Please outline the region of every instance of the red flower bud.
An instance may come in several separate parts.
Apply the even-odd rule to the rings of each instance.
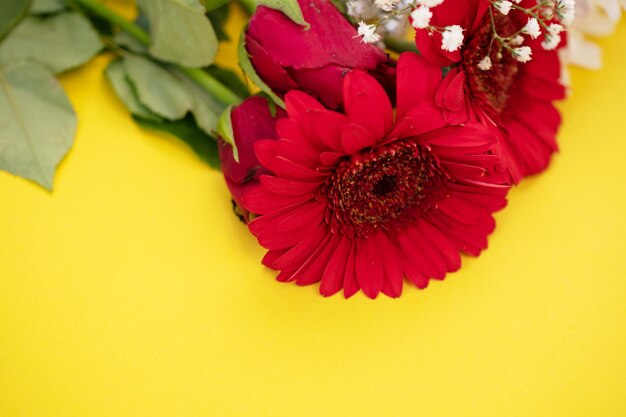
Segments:
[[[231,117],[234,137],[237,148],[239,161],[235,161],[232,145],[220,140],[219,145],[219,154],[225,179],[237,209],[246,222],[249,220],[249,212],[241,207],[241,198],[248,187],[257,183],[260,175],[267,172],[260,164],[254,152],[254,143],[261,139],[277,139],[276,126],[276,121],[287,114],[281,109],[277,107],[275,117],[271,114],[267,99],[260,97],[251,97],[232,110]]]
[[[302,90],[317,98],[328,107],[337,108],[342,102],[342,85],[344,74],[353,69],[359,69],[370,72],[385,85],[394,86],[395,69],[384,51],[378,47],[361,42],[356,30],[329,1],[319,0],[300,0],[300,4],[304,18],[310,25],[309,29],[295,23],[279,11],[265,7],[259,7],[250,22],[246,35],[246,47],[254,67],[258,74],[273,91],[281,96],[294,89]],[[385,78],[391,78],[392,82],[386,82]]]

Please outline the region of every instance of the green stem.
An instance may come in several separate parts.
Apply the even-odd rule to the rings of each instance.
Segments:
[[[235,105],[241,103],[242,98],[240,97],[207,72],[199,68],[178,67],[180,71],[181,71],[205,90],[217,98],[223,103],[227,105]]]
[[[140,27],[132,22],[129,21],[106,6],[94,0],[74,0],[79,4],[88,10],[112,23],[120,28],[130,35],[135,39],[148,47],[151,42],[149,34]]]
[[[114,24],[145,46],[151,46],[151,41],[149,34],[136,24],[127,20],[101,3],[96,0],[74,0],[86,9]],[[172,64],[196,83],[223,103],[227,105],[237,104],[241,102],[242,98],[237,95],[211,75],[199,68],[188,68]]]
[[[240,5],[245,9],[248,14],[252,15],[254,12],[257,6],[257,1],[255,0],[237,0]]]
[[[386,47],[391,50],[398,53],[410,51],[411,52],[418,52],[415,42],[401,39],[394,37],[385,37],[384,42]]]

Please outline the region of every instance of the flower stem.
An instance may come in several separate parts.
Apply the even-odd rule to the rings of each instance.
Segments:
[[[132,22],[129,21],[106,6],[99,2],[94,0],[75,0],[75,2],[97,15],[103,18],[117,26],[123,30],[145,46],[149,46],[151,42],[150,39],[149,34],[140,27]]]
[[[248,14],[252,15],[254,12],[257,6],[257,2],[254,0],[238,0],[238,3],[245,9]]]
[[[409,41],[401,39],[394,37],[385,37],[384,40],[385,46],[392,51],[400,53],[409,51],[412,52],[419,52],[414,41]]]
[[[145,46],[150,46],[151,42],[149,34],[135,23],[129,21],[106,6],[96,0],[74,0],[86,9],[114,24]],[[174,65],[177,68],[202,88],[226,105],[239,104],[243,99],[237,95],[211,75],[199,68],[190,68]]]

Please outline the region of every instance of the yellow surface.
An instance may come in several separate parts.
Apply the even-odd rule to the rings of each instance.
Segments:
[[[599,72],[573,71],[574,96],[561,106],[566,120],[560,136],[562,151],[545,175],[529,180],[510,194],[510,206],[497,216],[499,228],[490,241],[491,247],[480,259],[466,259],[463,269],[423,291],[408,288],[400,300],[333,297],[327,300],[317,295],[317,288],[280,284],[259,263],[263,251],[232,214],[224,181],[181,144],[137,128],[101,76],[107,56],[62,79],[81,120],[75,148],[61,166],[53,196],[21,179],[0,173],[0,417],[155,417],[238,416],[307,417],[311,416],[608,417],[626,416],[626,132],[625,21],[612,39],[603,41],[606,68]],[[231,49],[221,56],[222,62],[234,57]]]

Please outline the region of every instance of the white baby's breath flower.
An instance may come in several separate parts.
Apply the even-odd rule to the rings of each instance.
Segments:
[[[511,9],[512,5],[513,4],[509,1],[505,0],[499,0],[494,3],[494,5],[498,11],[504,15],[508,15]]]
[[[561,35],[557,33],[555,34],[546,34],[545,39],[542,41],[541,46],[546,50],[553,50],[557,48],[561,41]]]
[[[442,34],[442,43],[441,48],[446,51],[451,52],[458,50],[461,46],[464,40],[463,29],[461,26],[458,25],[446,26]]]
[[[381,40],[381,36],[376,33],[376,26],[372,24],[368,24],[364,21],[360,21],[358,28],[358,35],[362,37],[362,41],[369,44],[378,42]]]
[[[419,6],[423,6],[431,8],[435,7],[443,3],[444,0],[416,0],[415,3],[415,4]]]
[[[569,26],[573,22],[575,15],[575,0],[558,0],[556,6],[556,11],[561,21],[565,26]]]
[[[374,0],[374,4],[379,8],[383,10],[388,12],[393,11],[395,7],[398,1],[399,0]]]
[[[520,46],[522,47],[515,48],[511,51],[515,59],[520,62],[525,63],[530,61],[531,60],[532,50],[529,46]]]
[[[526,24],[522,30],[522,32],[528,34],[531,38],[536,39],[541,33],[540,27],[538,22],[536,18],[532,17],[530,18],[529,18]]]
[[[552,35],[557,35],[564,31],[565,30],[563,26],[558,24],[552,23],[548,26],[548,32]]]
[[[523,44],[524,40],[523,36],[519,35],[517,35],[509,41],[509,44],[512,46],[519,46]]]
[[[602,52],[599,46],[587,37],[605,37],[613,34],[622,15],[622,7],[626,10],[626,0],[619,0],[577,0],[575,4],[575,18],[568,30],[567,46],[560,51],[560,57],[564,63],[576,65],[588,69],[599,69],[602,65]]]
[[[423,29],[428,27],[430,23],[430,19],[431,19],[433,15],[429,7],[423,6],[419,6],[411,12],[410,16],[411,18],[411,22],[412,26],[416,29]]]
[[[485,56],[477,65],[480,70],[487,71],[491,69],[492,67],[492,61],[490,57],[491,56]]]
[[[346,13],[353,18],[364,19],[368,20],[376,16],[376,8],[372,7],[372,5],[369,0],[350,0],[346,2]]]

